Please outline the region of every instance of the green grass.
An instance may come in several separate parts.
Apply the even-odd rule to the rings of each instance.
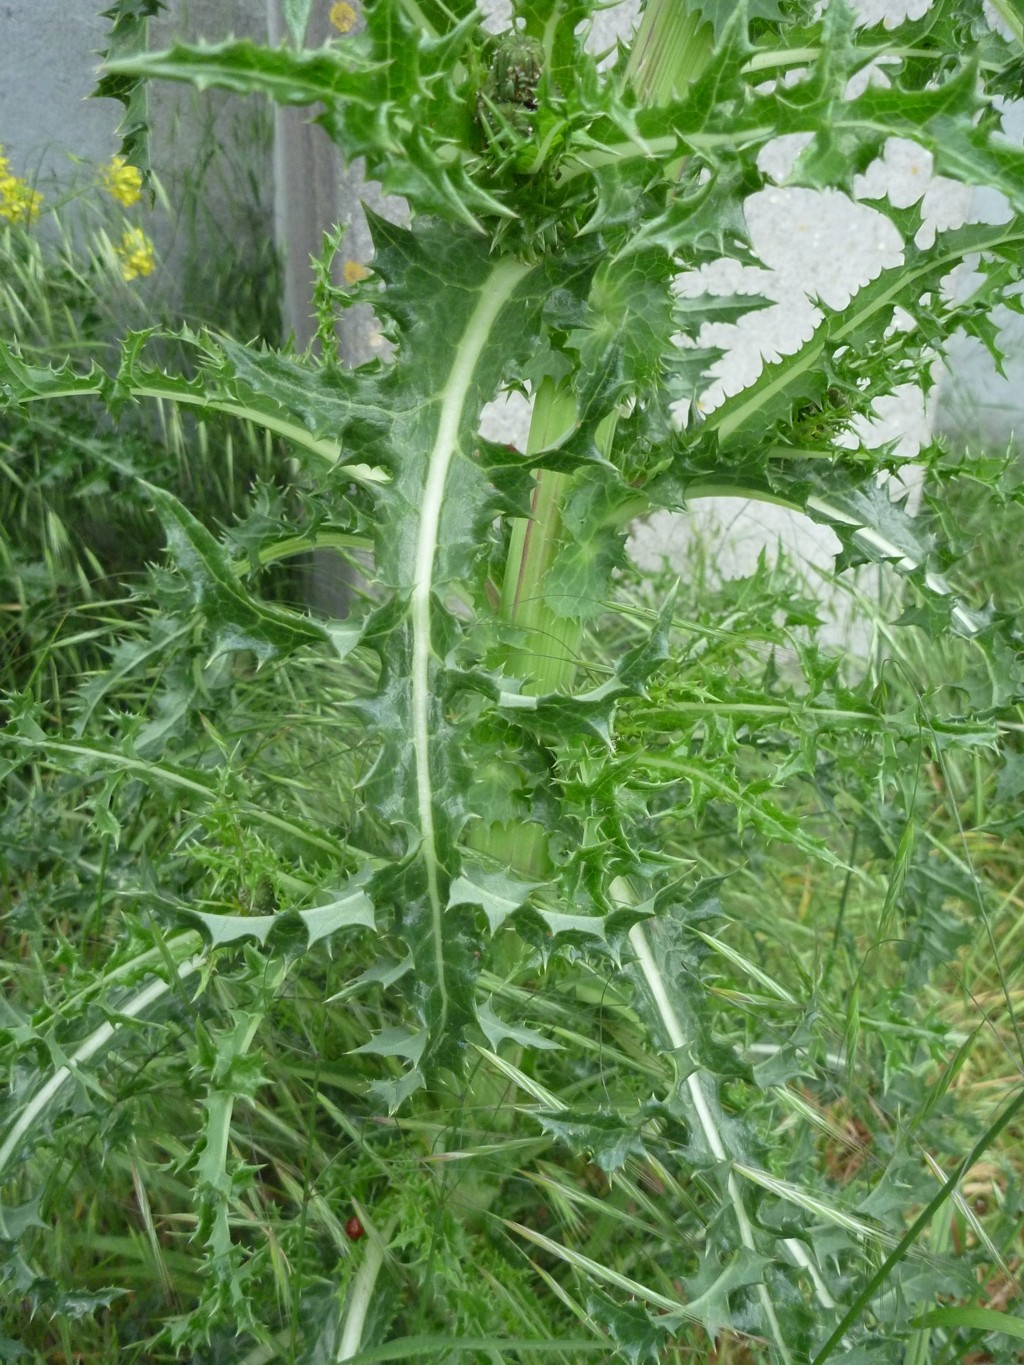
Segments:
[[[336,1342],[345,1302],[374,1239],[385,1248],[365,1337],[408,1341],[397,1359],[534,1359],[511,1341],[546,1343],[545,1360],[601,1359],[603,1315],[625,1313],[623,1289],[649,1306],[685,1300],[713,1241],[716,1192],[687,1176],[685,1124],[654,1102],[672,1088],[673,1060],[651,1050],[630,972],[591,954],[481,976],[495,1018],[555,1047],[481,1037],[465,1086],[418,1096],[397,1118],[383,1118],[369,1091],[382,1062],[357,1050],[376,1031],[397,1024],[386,982],[361,979],[370,946],[360,930],[290,958],[286,934],[275,951],[221,948],[144,1025],[118,1028],[118,1045],[65,1090],[9,1184],[4,1208],[38,1200],[15,1261],[4,1331],[35,1358],[166,1359],[304,1359],[312,1341]],[[778,816],[755,800],[747,820],[725,793],[676,779],[666,787],[662,837],[707,880],[726,876],[696,933],[663,926],[659,951],[707,984],[705,1028],[736,1060],[724,1106],[762,1134],[766,1189],[759,1217],[785,1231],[788,1188],[821,1199],[820,1236],[855,1279],[890,1250],[908,1220],[1019,1086],[1020,843],[1011,803],[996,800],[1000,769],[987,749],[948,759],[919,743],[840,725],[812,734],[828,762],[771,790]],[[308,905],[339,871],[320,847],[249,818],[254,808],[326,833],[351,825],[351,789],[362,769],[358,726],[338,706],[349,694],[329,660],[310,657],[251,672],[223,661],[142,776],[30,747],[9,776],[4,824],[9,1062],[16,1095],[25,1095],[147,978],[133,958],[142,950],[168,952],[194,909],[235,916],[266,877],[282,907]],[[792,719],[692,720],[681,701],[724,684],[734,694],[784,652],[790,680],[776,685],[780,709],[805,718],[832,666],[787,628],[721,630],[738,589],[701,583],[693,601],[680,601],[679,666],[660,686],[676,722],[647,744],[649,765],[637,781],[659,781],[659,752],[729,759],[744,791],[794,761]],[[960,1197],[909,1252],[907,1282],[928,1282],[940,1253],[960,1257],[952,1298],[1011,1309],[1022,1197],[1012,1132],[967,1173]],[[922,693],[950,667],[903,630],[909,649],[886,660],[890,714],[922,706]],[[133,734],[159,684],[147,664],[108,695],[86,733]],[[709,1358],[704,1330],[684,1326],[656,1349],[666,1361]],[[767,573],[743,591],[760,621],[791,591],[785,577]],[[160,655],[164,673],[203,667],[200,642],[185,638]],[[954,1361],[972,1333],[933,1328],[929,1360]],[[719,1343],[717,1360],[766,1360],[758,1344],[732,1332]],[[225,1104],[232,1109],[224,1161],[203,1155]],[[200,773],[210,798],[171,786],[159,768]],[[590,1135],[559,1126],[562,1107],[594,1116]],[[104,610],[110,635],[142,632],[137,612],[121,626],[116,605]],[[840,865],[809,859],[800,839],[822,839]],[[354,1214],[368,1233],[353,1243],[344,1230]],[[841,702],[866,704],[871,678]],[[39,673],[50,667],[45,644],[33,656]]]

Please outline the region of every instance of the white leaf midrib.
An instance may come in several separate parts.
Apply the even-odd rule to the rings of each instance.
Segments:
[[[410,609],[412,637],[411,698],[412,733],[416,779],[416,801],[431,916],[431,933],[443,1025],[449,1008],[444,979],[442,920],[444,905],[441,897],[433,811],[433,788],[429,742],[431,627],[431,605],[440,525],[449,471],[458,448],[459,428],[475,370],[498,316],[519,283],[533,267],[514,260],[499,261],[479,287],[479,300],[469,318],[455,352],[454,361],[441,394],[436,438],[429,456],[418,528]]]

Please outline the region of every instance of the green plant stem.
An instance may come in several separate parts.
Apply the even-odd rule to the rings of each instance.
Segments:
[[[701,74],[711,55],[713,47],[713,28],[698,11],[684,0],[651,0],[645,11],[632,45],[624,76],[645,103],[652,105],[664,104],[682,93]]]
[[[537,472],[529,517],[513,520],[499,615],[515,632],[516,640],[507,657],[505,670],[522,681],[522,692],[532,696],[571,688],[575,676],[582,632],[580,617],[565,613],[566,603],[554,601],[545,591],[545,578],[558,553],[562,529],[562,508],[571,477],[548,469]],[[546,832],[535,823],[496,823],[472,833],[469,843],[525,877],[542,878],[550,871]],[[571,392],[546,379],[537,391],[527,445],[527,456],[555,443],[576,421],[576,404]],[[617,418],[613,412],[598,426],[598,446],[610,441]],[[513,765],[509,764],[509,786],[519,782]]]
[[[508,671],[524,680],[524,691],[539,695],[570,685],[575,672],[581,633],[580,620],[556,611],[542,589],[545,576],[556,556],[561,528],[561,509],[570,481],[567,475],[548,470],[538,472],[529,517],[513,521],[500,609],[502,619],[522,632],[521,639],[507,661]],[[537,392],[526,452],[528,456],[556,441],[575,422],[576,410],[572,394],[546,379]]]
[[[500,608],[501,619],[516,631],[516,640],[506,659],[506,670],[522,682],[522,692],[534,695],[571,688],[575,675],[582,630],[581,619],[566,609],[570,604],[553,602],[544,589],[545,578],[557,555],[562,531],[562,509],[571,477],[552,470],[538,471],[529,516],[512,522]],[[643,96],[652,100],[668,98],[695,78],[710,54],[710,27],[677,2],[668,5],[652,0],[641,22],[627,68],[627,77]],[[524,823],[477,828],[469,839],[474,846],[524,875],[541,876],[547,866],[546,837],[540,828]],[[526,455],[554,444],[576,421],[576,402],[570,390],[546,378],[536,393]],[[610,412],[598,432],[598,443],[610,442],[618,415]],[[509,782],[514,785],[515,775],[510,764]]]
[[[543,580],[557,553],[561,526],[561,509],[569,484],[569,476],[550,471],[538,472],[530,517],[513,523],[501,605],[502,619],[524,632],[508,662],[509,672],[524,679],[524,690],[537,694],[572,686],[581,634],[580,619],[565,612],[565,604],[554,604],[544,595]],[[697,11],[678,1],[652,0],[645,12],[631,50],[624,77],[647,103],[663,103],[686,88],[700,74],[712,52],[712,28]],[[528,455],[554,443],[574,422],[577,414],[572,393],[546,379],[537,392],[527,449]],[[598,439],[609,440],[614,429],[615,414],[609,414]]]
[[[499,612],[516,637],[505,661],[506,672],[521,680],[523,693],[538,695],[572,686],[581,636],[581,621],[556,611],[544,593],[544,578],[556,555],[562,526],[562,505],[569,483],[568,476],[544,469],[536,474],[530,516],[513,520]],[[470,832],[467,843],[523,876],[541,879],[550,871],[546,833],[540,826],[523,820],[478,826]],[[570,391],[545,379],[536,394],[526,452],[528,456],[554,443],[573,425],[576,415],[575,401]],[[517,787],[519,776],[512,762],[508,764],[508,787]]]

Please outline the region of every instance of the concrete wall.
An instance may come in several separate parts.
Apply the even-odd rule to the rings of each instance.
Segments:
[[[254,297],[263,277],[277,295],[275,254],[268,248],[273,195],[271,113],[263,100],[245,101],[213,91],[201,96],[183,86],[159,82],[151,87],[152,159],[162,201],[154,213],[141,203],[130,215],[155,240],[161,269],[142,286],[158,308],[188,318],[206,311],[212,299],[229,300],[255,279]],[[108,43],[109,23],[99,15],[99,0],[81,0],[59,6],[54,0],[0,0],[0,139],[15,172],[34,181],[66,225],[90,231],[99,221],[73,199],[75,191],[91,183],[96,167],[118,151],[122,105],[115,100],[90,98],[102,49]],[[232,33],[266,39],[264,0],[172,0],[150,27],[154,46],[178,37],[220,37]],[[117,210],[110,206],[108,228],[113,228]]]
[[[88,101],[94,82],[95,50],[103,46],[107,25],[87,2],[70,5],[53,0],[0,0],[0,139],[18,174],[48,185],[55,174],[67,176],[69,152],[97,162],[105,159],[118,149],[114,134],[121,106],[113,101]]]

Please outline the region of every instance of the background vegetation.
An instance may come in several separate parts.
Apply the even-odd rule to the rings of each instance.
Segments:
[[[714,546],[695,544],[686,571],[642,576],[620,557],[572,642],[575,699],[624,677],[609,737],[566,705],[559,737],[522,738],[472,693],[451,696],[448,715],[484,734],[468,792],[489,817],[491,842],[464,871],[473,919],[450,949],[472,960],[460,1066],[422,1066],[414,930],[373,918],[393,871],[396,809],[378,800],[381,699],[397,672],[377,583],[354,609],[376,625],[352,640],[302,614],[301,554],[315,543],[363,565],[372,537],[365,502],[288,440],[283,404],[248,374],[246,421],[211,379],[245,363],[242,348],[177,328],[112,346],[112,319],[156,324],[152,302],[101,241],[92,250],[21,220],[0,236],[0,314],[7,368],[0,431],[0,742],[4,1060],[9,1089],[1,1137],[2,1359],[33,1361],[622,1360],[1000,1362],[1021,1358],[1021,968],[1024,762],[1019,619],[1024,556],[1020,465],[1014,453],[927,450],[925,502],[911,529],[946,577],[942,595],[883,555],[870,573],[836,575],[873,631],[863,659],[822,645],[814,586],[781,557],[733,581],[719,574]],[[233,287],[210,321],[246,339],[266,326]],[[529,825],[544,830],[552,869],[523,869]],[[599,898],[616,873],[647,893],[639,906]],[[955,632],[935,597],[966,605],[976,628]],[[808,431],[807,396],[794,392],[785,431]],[[508,752],[528,775],[529,805],[509,791]],[[914,41],[957,55],[948,33],[925,28]],[[306,358],[311,388],[344,382]],[[654,971],[630,930],[647,920]],[[882,384],[892,353],[864,349]],[[452,617],[476,624],[469,590]],[[988,72],[1013,57],[984,46]],[[694,1119],[704,1094],[718,1127]],[[671,1009],[651,995],[671,982]]]

